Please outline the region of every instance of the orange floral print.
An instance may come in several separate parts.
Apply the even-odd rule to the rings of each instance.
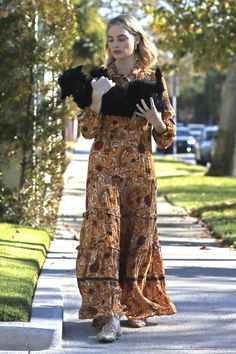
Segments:
[[[157,216],[156,195],[156,179],[151,147],[151,133],[159,147],[166,148],[174,141],[175,133],[174,111],[170,103],[164,79],[165,92],[163,96],[167,107],[162,116],[167,128],[165,134],[158,134],[145,119],[134,114],[132,118],[126,117],[100,115],[86,108],[78,116],[83,136],[88,139],[95,138],[90,152],[88,170],[86,197],[86,210],[83,215],[83,221],[80,234],[76,267],[78,285],[82,298],[82,303],[79,313],[81,319],[103,316],[110,317],[114,311],[121,315],[125,315],[130,319],[136,319],[154,316],[175,314],[176,309],[166,292],[165,285],[165,275],[156,223]],[[108,74],[110,79],[124,86],[133,80],[155,80],[155,72],[141,67],[138,63],[127,77],[118,73],[114,63],[108,67]]]

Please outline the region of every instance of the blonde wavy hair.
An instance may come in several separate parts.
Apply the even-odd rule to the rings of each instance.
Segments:
[[[157,57],[157,50],[155,46],[147,37],[143,29],[140,25],[137,19],[133,16],[126,14],[122,14],[117,16],[109,21],[107,25],[106,32],[106,36],[108,36],[108,32],[110,28],[114,25],[122,25],[132,36],[138,36],[139,42],[135,51],[136,56],[144,67],[149,67],[155,64]],[[107,66],[116,60],[112,56],[110,51],[108,47],[108,42],[106,41],[107,58],[106,63]]]

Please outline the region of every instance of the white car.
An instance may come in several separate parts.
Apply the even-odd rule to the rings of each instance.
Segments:
[[[218,130],[218,126],[214,125],[216,126],[208,126],[204,129],[202,137],[202,140],[196,143],[195,150],[195,156],[197,164],[206,165],[211,162],[212,156],[213,144],[214,146],[216,135],[217,137]]]
[[[157,148],[157,152],[161,152],[169,154],[169,153],[173,153],[174,144],[175,142],[176,146],[177,153],[193,153],[195,152],[195,148],[196,140],[193,136],[190,135],[189,130],[187,127],[181,126],[177,126],[176,132],[176,136],[175,141],[171,146],[164,150],[162,149]]]
[[[203,137],[203,133],[205,128],[206,128],[206,126],[205,124],[195,123],[190,123],[192,124],[188,124],[188,128],[190,133],[197,141],[201,141]]]

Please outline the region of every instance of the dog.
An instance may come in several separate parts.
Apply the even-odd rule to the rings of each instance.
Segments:
[[[150,97],[153,97],[156,107],[159,112],[163,112],[166,108],[166,104],[162,97],[163,95],[164,88],[161,71],[159,67],[157,67],[155,72],[156,82],[141,80],[136,80],[127,85],[127,87],[123,87],[117,84],[110,89],[102,98],[101,114],[106,115],[114,115],[128,117],[132,117],[134,113],[137,109],[136,104],[140,102],[142,98],[150,108]],[[99,79],[102,76],[107,77],[107,69],[103,67],[91,70],[89,75],[85,75],[83,72],[83,66],[81,65],[74,68],[68,69],[58,77],[58,82],[61,89],[61,99],[63,100],[68,97],[72,96],[76,104],[82,109],[91,105],[92,97],[92,87],[91,82],[93,78]]]

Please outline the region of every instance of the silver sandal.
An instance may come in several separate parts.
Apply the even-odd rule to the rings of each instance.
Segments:
[[[147,325],[147,321],[145,317],[144,319],[128,319],[128,326],[132,328],[141,328],[146,326]]]
[[[112,342],[119,338],[122,334],[119,317],[117,314],[114,314],[109,320],[102,328],[98,335],[97,336],[97,340],[100,342]]]

